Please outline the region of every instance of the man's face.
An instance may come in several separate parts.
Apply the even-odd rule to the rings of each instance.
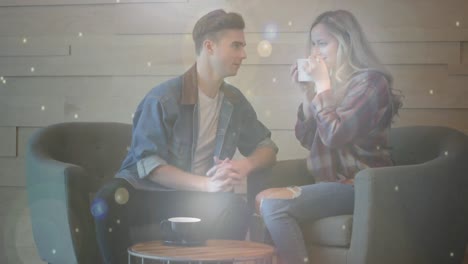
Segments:
[[[246,44],[244,35],[243,30],[225,30],[220,32],[217,40],[212,42],[212,52],[210,58],[211,64],[213,68],[213,71],[217,73],[219,77],[224,78],[230,76],[235,76],[242,62],[247,56],[244,48]]]

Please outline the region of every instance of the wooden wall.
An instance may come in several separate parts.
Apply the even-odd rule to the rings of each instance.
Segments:
[[[379,56],[393,74],[396,88],[402,90],[405,96],[404,107],[396,126],[419,124],[450,126],[468,132],[468,42],[468,0],[347,0],[248,0],[22,0],[1,0],[0,5],[0,103],[0,263],[43,263],[38,259],[32,237],[25,192],[24,149],[28,138],[35,129],[55,123],[69,121],[115,121],[129,123],[137,103],[155,85],[186,70],[194,62],[194,50],[190,33],[195,21],[208,11],[218,8],[239,12],[245,17],[248,57],[236,77],[228,78],[229,82],[238,86],[252,102],[261,120],[271,129],[280,148],[279,159],[303,157],[306,153],[295,141],[293,131],[296,109],[300,99],[300,93],[289,86],[288,67],[296,58],[304,56],[308,28],[314,17],[324,11],[332,9],[348,9],[357,16]],[[258,53],[262,39],[271,43],[271,52],[267,57]]]

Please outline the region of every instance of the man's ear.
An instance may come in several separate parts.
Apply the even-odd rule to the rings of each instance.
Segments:
[[[203,45],[204,49],[209,53],[207,54],[213,54],[214,50],[214,45],[215,45],[214,41],[210,40],[211,39],[206,39],[205,41],[204,39]]]

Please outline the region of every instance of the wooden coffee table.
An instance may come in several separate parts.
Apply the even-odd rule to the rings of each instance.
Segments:
[[[210,263],[233,262],[266,263],[271,263],[275,252],[274,248],[269,245],[247,241],[223,240],[208,240],[204,246],[187,247],[175,246],[166,246],[160,241],[154,241],[139,243],[133,246],[128,249],[128,263],[131,264],[131,256],[140,257],[143,264],[145,260],[158,260],[164,263]]]

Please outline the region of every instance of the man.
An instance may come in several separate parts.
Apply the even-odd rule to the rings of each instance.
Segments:
[[[129,232],[132,227],[157,223],[169,217],[188,216],[202,218],[206,238],[231,239],[244,239],[247,229],[248,212],[245,200],[233,191],[234,186],[255,172],[272,166],[276,160],[277,147],[270,138],[270,131],[259,121],[253,108],[239,90],[223,81],[225,77],[236,75],[241,63],[246,57],[243,19],[239,14],[216,10],[202,17],[194,26],[193,35],[197,56],[196,63],[184,74],[159,85],[147,94],[138,107],[133,120],[132,144],[117,176],[99,191],[92,207],[100,250],[105,263],[118,263],[126,261],[126,249],[130,244]],[[247,158],[231,160],[237,148]]]

